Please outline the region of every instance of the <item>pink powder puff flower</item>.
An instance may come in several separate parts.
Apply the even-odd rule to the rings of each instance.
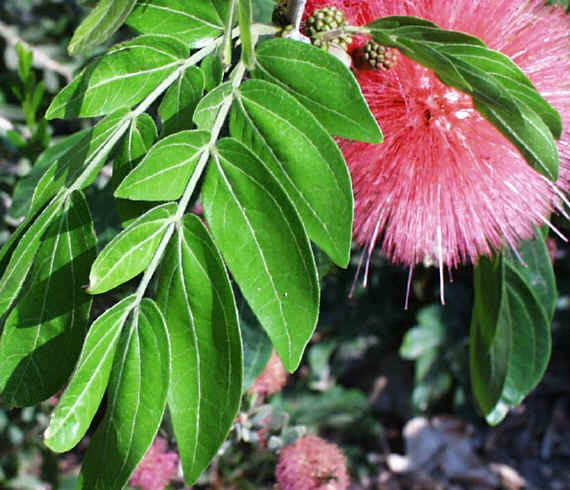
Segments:
[[[250,393],[263,397],[272,395],[281,391],[287,382],[288,374],[275,350],[262,373],[258,377],[249,389]]]
[[[325,6],[336,6],[344,11],[350,24],[363,25],[379,17],[394,15],[416,16],[431,20],[444,29],[459,30],[481,38],[492,49],[499,50],[513,59],[533,82],[538,90],[562,115],[564,131],[558,145],[560,157],[560,176],[556,187],[531,168],[513,145],[477,112],[470,97],[441,83],[432,72],[402,55],[395,67],[388,71],[372,70],[357,64],[354,70],[366,98],[385,135],[385,143],[378,145],[349,141],[339,142],[352,174],[355,196],[355,239],[367,248],[365,283],[371,253],[378,243],[387,258],[410,267],[408,291],[414,266],[421,263],[439,265],[443,303],[443,267],[450,269],[467,262],[476,263],[478,255],[490,255],[507,244],[514,250],[519,241],[532,238],[536,225],[546,224],[553,209],[557,208],[563,213],[561,200],[568,204],[559,188],[568,191],[570,178],[570,15],[566,15],[563,8],[546,6],[544,0],[370,0],[308,0],[305,17]],[[356,60],[365,39],[358,37],[348,49]]]
[[[340,449],[335,444],[329,443],[317,436],[309,435],[299,439],[293,444],[284,448],[281,452],[276,470],[277,485],[280,490],[346,490],[350,484],[345,457]]]
[[[163,438],[157,437],[142,461],[135,471],[129,482],[130,486],[144,490],[163,490],[178,473],[179,457],[176,451],[169,451],[167,441]]]

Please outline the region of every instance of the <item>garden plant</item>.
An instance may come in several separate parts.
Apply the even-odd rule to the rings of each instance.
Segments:
[[[34,78],[32,53],[19,44],[19,96],[31,135],[22,145],[33,164],[34,181],[21,205],[21,222],[0,250],[0,397],[6,408],[29,407],[58,395],[43,441],[55,453],[71,451],[92,430],[77,488],[106,490],[123,489],[151,447],[166,416],[174,434],[186,484],[194,484],[219,451],[235,421],[245,391],[268,362],[270,350],[254,363],[249,355],[256,341],[240,312],[245,308],[264,330],[287,372],[295,372],[315,331],[320,311],[321,284],[327,268],[349,266],[354,243],[362,248],[353,288],[368,284],[377,254],[408,270],[407,288],[401,290],[401,310],[413,303],[414,270],[432,267],[437,270],[440,305],[451,302],[445,293],[456,269],[472,265],[474,294],[469,333],[470,380],[477,409],[488,424],[497,424],[533,390],[545,373],[551,350],[551,324],[558,300],[549,242],[552,236],[567,240],[558,224],[566,220],[570,185],[570,18],[563,7],[546,5],[543,0],[359,0],[99,0],[80,24],[68,45],[70,55],[86,56],[99,51],[53,99],[42,118],[43,85]],[[120,214],[122,230],[100,242],[85,194],[112,164],[112,204]],[[50,146],[49,121],[83,120],[80,129]],[[438,348],[431,309],[413,332]],[[131,37],[107,48],[120,29]],[[104,307],[93,315],[94,298],[104,298]],[[404,345],[403,354],[412,360],[421,356]],[[283,482],[292,476],[281,463]],[[345,489],[349,478],[343,468],[342,485]],[[343,458],[328,447],[335,461]]]

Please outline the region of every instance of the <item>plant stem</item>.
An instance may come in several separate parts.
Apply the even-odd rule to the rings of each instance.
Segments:
[[[298,31],[300,27],[301,20],[306,6],[307,0],[288,0],[288,15],[290,22],[293,26],[293,31]]]

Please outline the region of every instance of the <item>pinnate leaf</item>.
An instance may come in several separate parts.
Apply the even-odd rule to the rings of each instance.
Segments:
[[[232,85],[229,81],[220,85],[206,95],[198,104],[194,113],[193,119],[198,129],[209,131],[211,130],[218,116],[219,111],[225,102],[232,97]]]
[[[123,24],[135,5],[137,0],[100,0],[91,12],[82,22],[75,32],[69,44],[68,48],[69,54],[77,54],[85,52],[108,39]]]
[[[519,404],[522,400],[536,385],[544,373],[550,354],[550,326],[552,307],[550,297],[556,297],[556,293],[549,256],[542,240],[538,238],[523,246],[523,260],[528,259],[528,263],[524,266],[509,254],[492,262],[483,257],[475,271],[475,301],[471,332],[471,375],[473,387],[477,400],[488,422],[494,424],[502,420],[510,408]]]
[[[61,118],[92,117],[108,114],[121,107],[132,107],[143,99],[169,75],[177,69],[188,52],[183,44],[173,38],[148,35],[138,37],[114,47],[106,54],[91,63],[68,85],[54,98],[46,114],[47,119]]]
[[[160,425],[166,404],[171,364],[171,352],[170,341],[164,318],[153,300],[143,299],[142,303],[133,313],[128,327],[123,330],[113,364],[108,391],[108,401],[104,419],[93,436],[83,464],[79,480],[78,488],[85,490],[122,490],[154,440]]]
[[[131,171],[115,191],[115,196],[134,200],[157,201],[175,200],[181,197],[198,160],[203,152],[207,151],[210,139],[210,133],[203,131],[186,130],[174,134],[162,139],[151,148],[140,164]]]
[[[162,134],[166,135],[187,129],[191,129],[192,125],[192,119],[195,108],[201,98],[204,91],[205,83],[205,77],[203,71],[197,67],[193,66],[181,73],[175,83],[170,86],[161,102],[158,110],[162,123]]]
[[[127,319],[136,302],[136,295],[130,295],[103,313],[91,326],[87,335],[76,367],[71,379],[50,419],[50,424],[44,435],[46,445],[54,451],[59,452],[69,451],[79,442],[86,432],[100,404],[107,386],[120,334]]]
[[[154,120],[147,113],[143,113],[136,118],[132,120],[128,130],[119,143],[113,161],[113,166],[112,185],[115,190],[130,171],[134,169],[150,149],[158,137],[158,132]],[[135,202],[117,198],[115,203],[124,227],[128,226],[132,221],[140,216],[153,207],[154,203]]]
[[[280,85],[294,95],[320,122],[332,135],[379,144],[383,138],[381,131],[366,103],[359,86],[351,72],[340,60],[326,52],[311,45],[287,39],[273,39],[258,44],[256,51],[256,68],[251,75]]]
[[[88,293],[99,294],[110,290],[122,284],[142,272],[149,264],[168,228],[173,225],[173,220],[177,207],[175,203],[167,203],[156,207],[150,210],[131,224],[110,242],[99,255],[93,264],[90,272]]]
[[[225,439],[238,410],[241,398],[242,374],[242,349],[235,302],[231,285],[222,260],[205,227],[196,216],[191,215],[184,218],[168,248],[160,271],[157,302],[165,316],[172,343],[172,383],[169,390],[168,405],[178,444],[186,481],[191,486],[215,455]]]
[[[5,314],[16,299],[27,277],[37,252],[41,244],[43,236],[51,224],[61,211],[64,201],[63,196],[52,201],[32,223],[18,240],[17,244],[12,251],[10,257],[0,281],[0,318]],[[6,249],[10,248],[10,243],[5,244]]]
[[[3,398],[9,406],[21,406],[32,405],[54,394],[63,384],[71,373],[80,350],[87,327],[92,300],[84,291],[90,265],[96,255],[96,238],[87,204],[81,192],[75,192],[65,203],[62,211],[53,221],[42,239],[35,257],[29,286],[7,318],[0,343],[0,389]]]
[[[334,262],[341,266],[348,266],[352,234],[353,202],[350,176],[343,157],[335,142],[309,111],[285,90],[274,84],[260,80],[251,80],[242,85],[232,110],[231,125],[231,134],[258,155],[285,189],[300,215],[310,238],[331,257]]]
[[[219,142],[206,175],[202,196],[205,215],[216,243],[220,249],[229,268],[248,302],[273,342],[286,368],[291,371],[297,368],[304,349],[314,330],[318,314],[319,290],[315,263],[305,231],[296,211],[282,188],[259,160],[240,143],[232,139],[224,139]]]
[[[191,47],[196,47],[203,44],[205,40],[217,37],[223,32],[225,12],[227,8],[224,4],[230,4],[225,0],[202,0],[198,1],[178,0],[139,0],[136,6],[127,21],[128,25],[142,33],[173,36],[179,39]]]

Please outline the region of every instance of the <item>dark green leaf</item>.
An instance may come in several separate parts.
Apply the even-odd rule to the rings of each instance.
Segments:
[[[303,105],[308,108],[328,131],[337,136],[379,144],[383,139],[381,131],[367,105],[357,82],[348,68],[336,57],[311,45],[287,39],[274,39],[258,44],[256,52],[256,68],[251,75],[276,83],[296,96]]]
[[[141,305],[132,313],[132,320],[127,328],[123,331],[115,357],[110,379],[108,394],[108,401],[105,417],[95,433],[86,455],[80,476],[78,488],[85,490],[122,490],[133,472],[151,445],[158,431],[166,404],[170,376],[171,360],[170,341],[164,318],[155,303],[149,299],[143,299]]]
[[[409,26],[438,27],[435,23],[422,18],[410,16],[387,16],[375,20],[366,25],[372,32],[376,30],[383,30]]]
[[[202,96],[205,85],[205,78],[202,70],[197,67],[193,66],[181,73],[175,84],[171,85],[163,98],[158,110],[162,123],[162,135],[168,135],[183,130],[192,128],[192,119],[195,108]]]
[[[113,166],[112,185],[115,190],[130,171],[133,170],[146,154],[157,139],[158,135],[156,126],[153,119],[148,114],[144,113],[132,120],[128,131],[119,143],[113,162]],[[153,207],[154,203],[135,202],[116,198],[115,203],[122,220],[124,227],[128,226],[132,221],[140,216]]]
[[[173,218],[178,207],[173,203],[168,203],[155,207],[136,220],[110,242],[99,255],[93,264],[89,277],[89,284],[88,293],[97,294],[110,290],[134,277],[144,270],[149,264],[169,226],[173,226]]]
[[[511,112],[475,99],[475,104],[478,111],[493,124],[517,147],[528,163],[538,171],[554,181],[558,178],[559,158],[557,147],[553,137],[549,129],[538,115],[525,104],[519,101],[518,108],[522,115],[522,119]]]
[[[251,80],[242,85],[233,107],[230,127],[232,136],[238,139],[258,155],[285,189],[299,212],[310,238],[329,255],[334,262],[346,268],[350,257],[353,211],[353,202],[350,176],[343,157],[335,142],[309,111],[287,92],[276,85],[260,80]]]
[[[54,221],[43,238],[35,259],[29,287],[7,318],[0,344],[0,390],[5,401],[10,406],[33,405],[55,393],[67,379],[72,370],[80,350],[87,327],[92,299],[84,291],[90,266],[96,255],[96,239],[90,214],[84,198],[80,192],[75,192],[65,204],[63,211]]]
[[[46,445],[55,452],[64,452],[70,450],[79,442],[86,432],[100,404],[107,386],[119,337],[128,316],[136,302],[136,295],[130,295],[103,313],[91,326],[86,338],[76,367],[72,377],[57,406],[51,417],[50,424],[44,435]]]
[[[436,43],[443,43],[447,44],[454,43],[470,46],[485,46],[484,42],[478,38],[462,32],[445,30],[438,28],[440,27],[424,26],[405,26],[393,30],[389,34],[399,37],[421,41]]]
[[[71,148],[55,161],[51,165],[41,178],[34,192],[31,205],[31,213],[35,213],[60,191],[63,186],[70,188],[76,180],[96,158],[99,160],[90,175],[84,182],[81,188],[85,188],[92,184],[106,160],[114,144],[122,132],[126,130],[128,122],[125,118],[129,110],[125,109],[120,109],[99,122],[96,126],[86,131],[80,139]]]
[[[209,131],[211,130],[218,115],[220,109],[227,100],[232,97],[232,86],[231,82],[227,82],[221,85],[220,85],[206,95],[198,104],[194,113],[193,119],[198,129]]]
[[[172,358],[172,370],[173,382],[169,391],[168,404],[187,483],[193,484],[210,462],[225,439],[239,408],[243,373],[242,348],[233,292],[221,258],[205,227],[196,216],[190,215],[183,220],[176,236],[169,245],[160,272],[158,304],[164,312],[173,347]]]
[[[525,265],[506,257],[499,259],[493,264],[487,259],[481,259],[475,274],[476,299],[471,336],[471,366],[473,387],[478,401],[489,423],[498,423],[506,414],[509,408],[518,405],[522,400],[536,385],[544,373],[550,353],[550,320],[543,301],[550,288],[551,272],[543,262],[549,258],[540,244],[530,243],[526,246],[529,263]],[[546,277],[539,281],[543,273]]]
[[[123,24],[135,5],[137,0],[99,0],[96,6],[82,22],[76,30],[69,44],[68,48],[69,54],[75,54],[84,53],[99,44],[105,41]]]
[[[210,138],[210,133],[203,131],[194,131],[189,130],[179,132],[162,139],[152,147],[140,164],[131,171],[116,190],[115,195],[117,197],[135,200],[158,201],[176,200],[181,197],[202,153],[208,149]]]
[[[216,51],[207,56],[202,62],[200,66],[205,78],[205,90],[209,92],[222,83],[224,72],[220,54]]]
[[[311,337],[318,316],[319,290],[315,263],[305,231],[295,210],[282,188],[258,159],[236,140],[226,139],[219,142],[205,179],[202,197],[205,215],[216,242],[250,306],[271,338],[286,368],[291,371],[297,368],[305,346]]]
[[[240,307],[240,328],[243,340],[244,360],[244,374],[243,391],[247,390],[262,372],[270,358],[273,351],[273,346],[269,338],[245,302]]]
[[[63,198],[57,198],[52,201],[34,221],[31,225],[19,239],[11,254],[8,262],[0,281],[0,319],[6,313],[15,300],[26,279],[42,240],[43,235],[56,217],[60,213],[64,200]],[[6,243],[6,248],[10,245]]]
[[[223,19],[225,14],[220,5],[225,0],[202,0],[198,1],[178,0],[139,0],[136,6],[127,21],[128,25],[142,33],[174,36],[190,46],[195,47],[202,45],[209,39],[217,37],[223,33],[224,23]]]
[[[52,145],[39,155],[33,166],[31,172],[24,178],[18,181],[14,188],[14,192],[12,197],[13,201],[9,211],[12,218],[18,218],[28,215],[35,187],[44,174],[53,163],[59,160],[72,148],[78,144],[90,129],[84,129],[64,138]]]
[[[108,53],[89,64],[81,73],[54,98],[46,114],[47,119],[61,118],[92,117],[108,114],[121,107],[132,107],[141,101],[169,75],[179,67],[182,59],[188,54],[183,44],[173,38],[148,35],[139,37],[113,47]]]

